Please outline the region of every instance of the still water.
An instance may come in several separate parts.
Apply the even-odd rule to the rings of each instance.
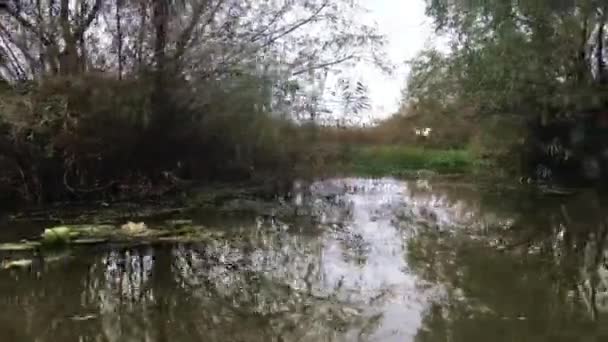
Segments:
[[[206,215],[193,213],[181,219],[192,219],[221,234],[206,243],[119,245],[89,247],[66,251],[70,255],[55,262],[36,262],[29,268],[0,271],[0,341],[322,341],[608,341],[608,225],[608,202],[591,190],[566,198],[543,197],[522,191],[488,192],[463,184],[385,179],[333,179],[297,188],[292,199],[300,213],[298,220],[283,221],[245,214],[207,221]],[[30,223],[25,231],[40,231],[45,227]],[[6,232],[20,228],[9,225],[0,228]]]

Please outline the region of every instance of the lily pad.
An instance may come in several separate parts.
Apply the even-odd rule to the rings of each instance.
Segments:
[[[42,242],[49,245],[56,244],[64,244],[69,242],[75,235],[73,231],[69,227],[61,226],[62,227],[57,227],[46,229],[42,235]]]
[[[160,242],[177,243],[186,243],[198,241],[195,238],[187,236],[166,236],[164,237],[160,237],[156,239],[156,240]]]
[[[70,242],[73,244],[78,245],[87,245],[102,244],[108,242],[108,239],[100,238],[79,238],[81,239],[76,239]]]
[[[172,227],[177,227],[188,226],[193,224],[193,220],[187,219],[178,219],[176,220],[169,220],[165,221],[167,225],[174,226]]]
[[[2,262],[2,269],[13,269],[26,268],[31,266],[33,262],[31,259],[22,259],[18,260],[6,261]]]
[[[137,223],[133,222],[129,222],[121,226],[122,232],[131,235],[135,235],[144,233],[148,229],[145,223],[141,222]]]
[[[16,251],[30,251],[40,247],[41,244],[38,242],[23,241],[25,242],[17,243],[4,243],[0,244],[0,251],[9,251],[7,252]]]
[[[87,321],[96,319],[98,316],[95,314],[88,314],[84,315],[78,315],[70,317],[70,320],[79,322],[83,321]]]
[[[72,231],[77,233],[81,236],[92,237],[104,237],[110,235],[114,232],[117,231],[117,227],[112,225],[103,225],[90,224],[86,225],[80,225],[68,226]]]

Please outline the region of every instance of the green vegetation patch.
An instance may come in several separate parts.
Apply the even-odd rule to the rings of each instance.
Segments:
[[[4,258],[0,262],[0,270],[32,268],[35,264],[64,260],[70,256],[69,250],[73,247],[84,247],[108,243],[175,243],[208,242],[224,238],[224,232],[210,229],[199,225],[194,225],[191,220],[167,220],[164,225],[153,228],[149,227],[143,222],[128,222],[120,226],[91,224],[58,226],[45,229],[36,241],[23,240],[19,242],[0,244],[0,251]],[[13,258],[17,256],[26,258]]]
[[[349,171],[356,173],[375,176],[388,175],[402,175],[411,173],[411,171],[422,170],[427,170],[442,174],[459,173],[471,173],[479,163],[473,154],[467,150],[443,150],[429,149],[405,146],[366,146],[352,149],[350,156]]]
[[[23,242],[15,243],[4,243],[0,244],[0,252],[7,252],[28,251],[32,251],[41,246],[41,242],[25,241],[21,241]]]

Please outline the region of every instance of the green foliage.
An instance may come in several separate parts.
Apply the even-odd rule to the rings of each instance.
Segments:
[[[408,97],[415,100],[434,99],[442,104],[458,102],[474,105],[481,114],[512,113],[523,115],[549,115],[590,106],[589,99],[603,96],[601,86],[606,71],[603,47],[607,38],[597,31],[606,24],[606,8],[601,2],[589,1],[568,1],[558,2],[546,0],[513,2],[500,0],[479,2],[464,1],[456,2],[438,0],[428,2],[427,12],[435,18],[438,31],[446,34],[450,44],[450,54],[440,54],[435,51],[427,51],[415,60],[408,88]]]
[[[434,19],[437,31],[448,43],[448,49],[432,49],[424,51],[410,63],[411,71],[404,94],[403,112],[410,117],[419,117],[418,122],[437,131],[450,131],[450,126],[465,127],[467,120],[470,139],[465,139],[476,153],[495,165],[506,168],[509,173],[531,168],[522,164],[522,153],[532,151],[537,163],[542,157],[543,146],[524,146],[528,137],[539,134],[538,130],[533,132],[527,129],[539,123],[540,127],[546,127],[565,118],[574,125],[586,113],[605,110],[608,106],[608,57],[608,36],[605,31],[608,24],[608,6],[605,2],[592,0],[574,1],[507,1],[503,0],[468,1],[428,0],[427,13]]]
[[[378,176],[390,174],[395,175],[405,174],[409,171],[427,170],[443,174],[454,173],[468,173],[473,171],[476,164],[476,159],[469,151],[463,150],[438,150],[401,146],[368,146],[355,148],[351,153],[350,158],[351,168],[354,173]]]
[[[41,234],[42,243],[47,246],[52,245],[58,245],[67,244],[73,237],[72,231],[69,227],[61,226],[62,227],[57,227],[45,229],[42,235]]]
[[[509,176],[517,175],[523,168],[521,154],[524,147],[525,138],[528,133],[524,122],[519,120],[519,116],[511,115],[496,115],[492,116],[487,116],[478,121],[479,128],[471,138],[469,145],[469,150],[476,155],[492,166],[494,173],[504,172]]]
[[[72,198],[87,199],[128,195],[148,196],[165,192],[180,186],[181,182],[231,180],[243,181],[270,177],[282,182],[296,177],[296,170],[304,165],[304,154],[311,145],[306,143],[310,137],[294,123],[268,111],[268,98],[263,96],[264,91],[255,77],[244,75],[220,82],[207,82],[199,85],[204,91],[193,91],[188,83],[172,81],[173,88],[165,93],[163,119],[158,122],[150,100],[153,90],[146,78],[117,80],[93,75],[82,77],[53,78],[23,94],[12,90],[1,95],[4,100],[0,106],[0,118],[4,128],[0,135],[0,162],[4,166],[2,182],[26,200],[45,201]]]

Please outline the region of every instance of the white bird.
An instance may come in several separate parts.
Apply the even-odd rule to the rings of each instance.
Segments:
[[[415,131],[416,136],[428,137],[432,131],[432,129],[428,127],[420,129],[421,128],[416,128]]]

